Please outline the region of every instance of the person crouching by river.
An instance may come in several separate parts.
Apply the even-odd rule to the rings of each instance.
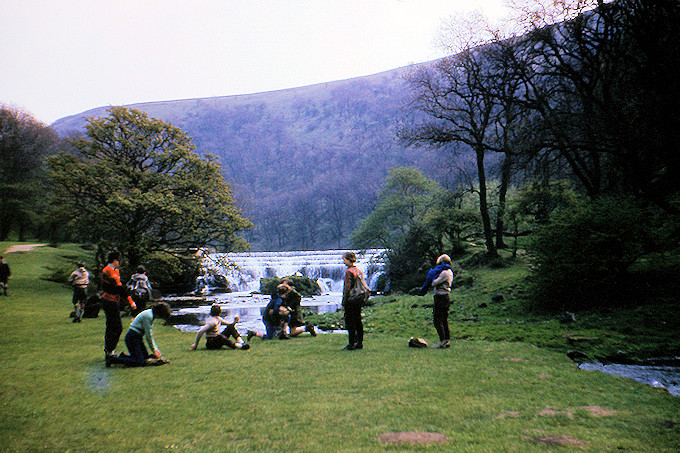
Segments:
[[[342,305],[345,312],[345,326],[348,332],[348,345],[343,348],[343,350],[352,350],[363,349],[363,325],[361,317],[361,304],[350,303],[350,293],[353,287],[357,286],[359,278],[363,278],[361,270],[355,266],[357,259],[355,252],[346,252],[343,256],[343,262],[347,267],[344,278]]]
[[[112,355],[107,356],[106,363],[107,367],[115,363],[124,364],[128,366],[134,366],[157,365],[167,363],[167,360],[163,359],[160,351],[153,336],[153,321],[157,318],[168,320],[171,315],[171,310],[168,304],[164,302],[158,302],[150,309],[145,310],[138,314],[133,320],[125,337],[125,343],[128,350],[128,354]],[[153,349],[153,355],[149,354],[144,344],[144,338],[152,351]]]
[[[436,266],[429,271],[424,284],[419,293],[421,296],[425,294],[429,286],[433,286],[434,292],[433,322],[439,337],[440,343],[432,347],[435,348],[450,348],[450,334],[448,320],[451,285],[453,281],[453,273],[451,267],[451,260],[448,255],[443,254],[436,260]]]
[[[136,305],[132,298],[127,294],[126,287],[121,283],[119,270],[121,253],[116,251],[108,253],[107,264],[102,271],[102,279],[101,288],[103,292],[101,296],[102,308],[105,313],[106,319],[105,342],[105,358],[115,354],[115,349],[119,341],[122,331],[121,308],[120,303],[124,300],[129,304],[132,310],[136,309]]]
[[[288,283],[283,283],[278,285],[277,289],[283,301],[282,306],[288,307],[289,313],[288,320],[284,322],[284,329],[282,333],[282,338],[285,338],[286,333],[286,324],[288,327],[288,337],[296,337],[305,332],[309,332],[311,336],[316,336],[317,334],[313,325],[305,322],[301,306],[301,295]]]
[[[231,349],[239,349],[246,350],[250,348],[249,344],[242,342],[240,335],[235,327],[238,318],[235,318],[234,323],[229,323],[220,317],[221,309],[220,305],[215,304],[211,306],[210,316],[206,321],[205,325],[198,331],[195,342],[190,346],[190,350],[195,350],[202,336],[205,334],[206,338],[206,349],[219,349],[223,346],[227,346]],[[228,326],[219,333],[219,327],[224,324]],[[233,341],[230,337],[234,337]]]

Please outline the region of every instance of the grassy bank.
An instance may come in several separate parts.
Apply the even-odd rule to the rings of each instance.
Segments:
[[[103,358],[104,317],[73,324],[69,318],[71,290],[40,278],[52,269],[84,252],[73,246],[7,254],[12,270],[11,297],[0,299],[0,451],[358,451],[413,450],[471,452],[504,451],[547,451],[564,444],[563,451],[677,451],[680,446],[679,400],[662,391],[622,378],[579,370],[564,354],[523,341],[490,341],[467,334],[474,340],[456,341],[450,350],[408,349],[405,341],[412,333],[428,333],[427,307],[411,306],[428,303],[426,299],[392,301],[385,310],[374,309],[365,321],[373,327],[362,351],[340,352],[347,338],[338,334],[281,341],[253,341],[249,351],[188,351],[194,335],[160,324],[155,327],[156,340],[171,364],[152,368],[105,368]],[[448,436],[444,444],[393,446],[379,436],[394,432],[433,432]],[[385,319],[398,310],[399,316],[390,323]],[[469,316],[464,310],[451,315]],[[513,327],[519,333],[525,326]]]

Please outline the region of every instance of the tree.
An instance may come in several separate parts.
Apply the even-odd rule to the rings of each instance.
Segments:
[[[565,161],[588,195],[594,198],[602,194],[631,194],[656,204],[667,211],[673,211],[671,200],[680,188],[680,160],[677,145],[680,140],[680,116],[676,107],[680,101],[680,4],[675,0],[620,0],[613,2],[598,0],[577,0],[554,2],[546,9],[542,1],[535,0],[523,5],[529,32],[518,41],[518,59],[514,67],[522,87],[518,100],[530,109],[543,144],[535,154],[551,155]]]
[[[42,174],[43,164],[45,156],[54,152],[59,142],[57,135],[51,128],[24,112],[8,106],[0,106],[0,241],[5,241],[13,229],[17,231],[21,241],[25,240],[30,229],[36,230],[40,220],[38,215],[40,202],[44,197]]]
[[[385,184],[379,193],[377,205],[372,213],[362,221],[359,227],[353,232],[351,240],[355,246],[368,248],[375,247],[391,249],[402,243],[408,235],[412,227],[424,220],[434,201],[433,195],[441,189],[437,183],[423,176],[418,170],[408,167],[398,167],[389,171]]]
[[[74,154],[63,152],[48,159],[51,180],[55,191],[54,213],[87,240],[97,243],[101,247],[116,248],[127,256],[131,267],[135,266],[153,252],[181,253],[193,248],[211,245],[227,250],[241,250],[248,244],[236,234],[251,226],[234,205],[231,192],[221,175],[220,166],[209,156],[203,159],[193,152],[195,147],[190,138],[180,129],[148,116],[142,112],[121,107],[110,107],[109,117],[89,120],[85,137],[73,139]]]

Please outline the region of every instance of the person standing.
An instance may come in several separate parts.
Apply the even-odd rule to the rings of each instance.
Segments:
[[[107,260],[108,263],[102,271],[102,293],[101,297],[102,303],[102,307],[106,316],[105,345],[105,359],[115,354],[115,350],[122,332],[121,307],[121,303],[124,299],[134,311],[136,304],[127,293],[125,288],[122,284],[119,271],[120,263],[120,252],[114,251],[109,253]]]
[[[78,264],[78,268],[70,274],[68,281],[72,285],[73,291],[73,295],[72,302],[74,306],[74,311],[75,315],[73,321],[74,323],[81,322],[84,312],[85,305],[87,300],[87,288],[89,284],[89,274],[82,262]]]
[[[137,307],[133,314],[136,315],[146,309],[146,303],[152,299],[152,289],[144,266],[139,266],[136,273],[131,276],[130,280],[127,284],[128,289]]]
[[[363,277],[361,270],[357,268],[355,264],[357,260],[355,252],[346,252],[343,256],[343,262],[347,267],[344,278],[342,303],[345,313],[345,326],[348,332],[348,345],[343,348],[343,350],[352,350],[363,349],[363,325],[361,317],[361,303],[354,303],[350,301],[350,293],[353,287],[355,287]]]
[[[436,268],[431,269],[428,273],[424,287],[426,292],[428,286],[431,284],[434,293],[433,322],[436,330],[439,337],[440,343],[433,346],[433,348],[450,348],[450,335],[448,318],[450,303],[450,297],[451,285],[453,281],[453,273],[451,267],[451,260],[448,255],[443,254],[437,258]]]
[[[4,256],[0,256],[0,286],[5,296],[8,296],[8,280],[11,274],[10,267],[5,261]]]
[[[115,363],[123,364],[129,366],[143,366],[149,364],[157,365],[167,363],[167,360],[163,359],[161,352],[158,347],[153,336],[153,321],[157,318],[168,320],[171,315],[171,310],[169,305],[164,302],[158,302],[150,309],[145,310],[138,314],[132,322],[128,331],[125,337],[125,343],[129,354],[111,355],[106,356],[106,366],[108,367]],[[153,351],[153,355],[149,354],[144,344],[145,339],[148,346]]]

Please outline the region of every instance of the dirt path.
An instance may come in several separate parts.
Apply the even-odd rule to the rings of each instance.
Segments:
[[[22,244],[18,245],[15,245],[10,247],[3,252],[7,254],[15,252],[24,252],[29,251],[36,247],[46,246],[48,244]]]

